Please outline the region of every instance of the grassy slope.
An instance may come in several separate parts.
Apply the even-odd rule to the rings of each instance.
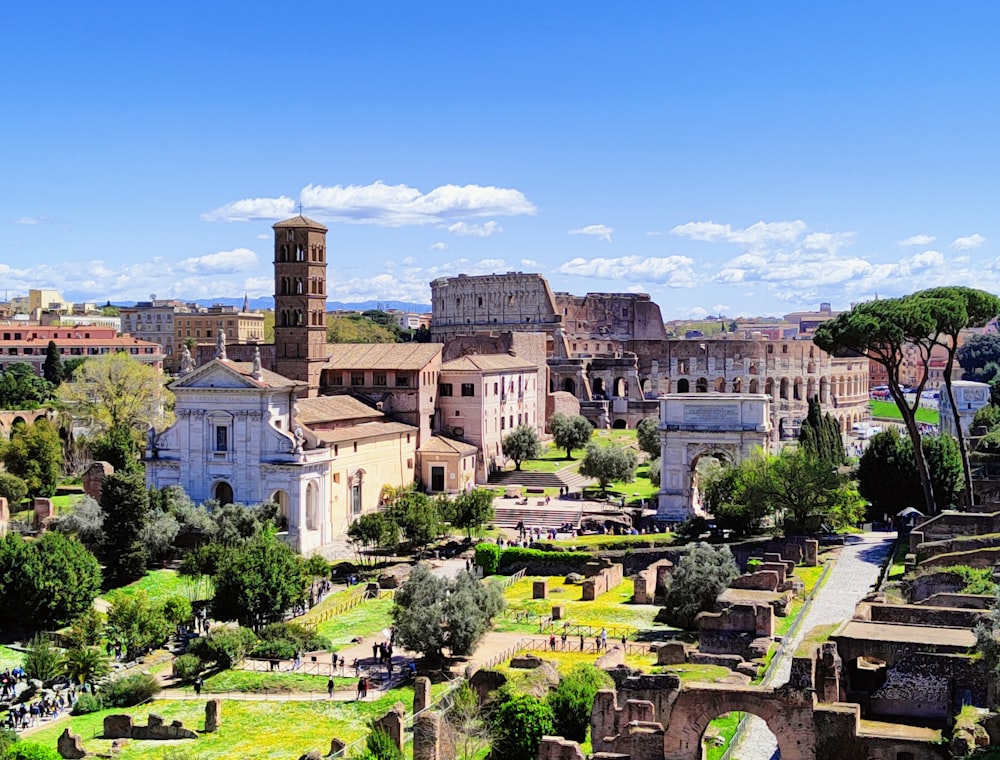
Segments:
[[[140,591],[145,591],[151,602],[161,602],[172,596],[180,596],[193,601],[210,598],[212,593],[208,583],[204,582],[196,584],[193,580],[179,575],[175,570],[160,570],[148,571],[144,577],[126,586],[108,592],[100,597],[106,599],[115,594],[130,596]]]
[[[895,402],[871,400],[870,405],[872,417],[876,419],[883,419],[902,420],[902,416]],[[916,412],[916,419],[918,422],[935,425],[939,424],[939,415],[938,411],[933,409],[919,408]]]

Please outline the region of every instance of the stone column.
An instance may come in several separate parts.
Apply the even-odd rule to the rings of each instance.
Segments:
[[[222,724],[221,707],[221,699],[210,699],[206,702],[205,711],[205,733],[211,733],[217,731]]]
[[[415,717],[413,728],[413,760],[442,760],[440,742],[441,723],[439,714],[435,712],[428,712]]]
[[[428,677],[421,676],[414,679],[414,691],[413,710],[414,714],[420,713],[429,706],[431,699],[431,683]]]

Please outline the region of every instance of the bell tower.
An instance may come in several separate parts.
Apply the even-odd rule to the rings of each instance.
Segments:
[[[275,348],[274,371],[288,378],[308,383],[308,396],[316,396],[319,389],[321,369],[328,357],[326,351],[326,255],[325,238],[327,227],[301,215],[274,224],[275,322]]]

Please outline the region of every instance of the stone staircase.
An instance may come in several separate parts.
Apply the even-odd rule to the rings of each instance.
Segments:
[[[557,488],[564,487],[570,490],[578,490],[585,486],[595,483],[593,479],[579,474],[575,466],[570,466],[555,472],[537,472],[510,470],[497,471],[491,474],[488,480],[489,485],[494,486],[520,485],[526,488]]]
[[[558,528],[567,523],[578,528],[582,516],[583,504],[578,502],[574,505],[572,500],[553,500],[546,506],[544,498],[532,496],[527,499],[527,504],[519,504],[519,499],[498,499],[494,502],[495,510],[494,525],[506,528],[514,528],[522,521],[527,528]]]

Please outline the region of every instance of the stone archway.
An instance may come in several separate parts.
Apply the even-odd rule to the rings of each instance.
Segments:
[[[227,482],[223,480],[216,483],[212,488],[213,498],[219,502],[222,506],[233,503],[234,499],[234,494],[232,486]]]
[[[695,484],[693,475],[698,459],[705,455],[721,456],[732,462],[737,462],[750,455],[755,447],[767,449],[771,431],[770,416],[770,401],[766,395],[665,394],[660,397],[661,488],[658,495],[658,520],[664,522],[682,522],[695,514],[693,502]]]
[[[781,760],[813,760],[816,756],[817,737],[812,702],[802,703],[773,690],[759,687],[739,687],[711,684],[699,684],[683,687],[672,707],[668,724],[664,733],[664,760],[702,760],[702,738],[711,720],[728,712],[750,713],[764,720],[776,738]]]
[[[565,378],[563,381],[561,390],[576,396],[576,385],[575,381],[571,378]]]

